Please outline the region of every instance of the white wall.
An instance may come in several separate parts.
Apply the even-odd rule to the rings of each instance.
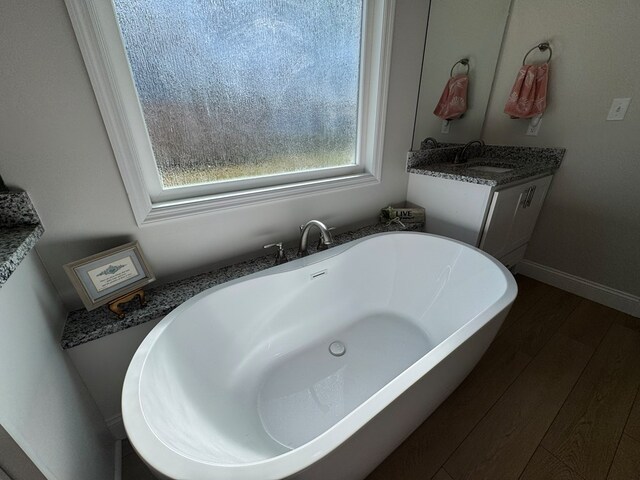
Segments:
[[[127,438],[121,414],[121,401],[123,384],[127,369],[137,349],[147,335],[158,323],[162,319],[156,319],[145,323],[66,350],[77,370],[95,401],[113,436],[118,439]]]
[[[69,358],[60,348],[59,340],[66,313],[36,254],[31,252],[0,290],[0,327],[2,331],[0,338],[0,423],[48,479],[57,480],[85,479],[102,480],[114,479],[114,442],[97,408]]]
[[[528,260],[634,295],[640,295],[640,277],[638,273],[640,262],[640,146],[638,139],[640,128],[640,69],[637,49],[640,45],[640,3],[635,0],[608,2],[593,0],[539,0],[535,1],[515,0],[486,118],[484,137],[488,143],[567,147],[564,163],[556,175],[526,255]],[[511,119],[502,112],[525,51],[542,40],[549,40],[554,51],[550,72],[549,103],[538,137],[525,137],[526,122]],[[634,97],[624,122],[607,122],[605,119],[613,97]]]
[[[212,263],[261,249],[262,245],[279,240],[293,240],[298,234],[298,225],[311,218],[318,218],[339,227],[374,217],[380,208],[405,199],[407,180],[405,170],[406,152],[410,149],[428,4],[419,0],[398,0],[396,10],[382,177],[381,184],[224,211],[139,227],[135,223],[63,0],[50,0],[46,2],[4,2],[0,19],[0,88],[0,172],[8,185],[18,186],[28,191],[44,223],[46,232],[37,249],[64,301],[70,307],[80,306],[76,294],[62,269],[63,264],[132,239],[139,241],[157,277],[162,281],[186,276],[191,272],[209,270]]]

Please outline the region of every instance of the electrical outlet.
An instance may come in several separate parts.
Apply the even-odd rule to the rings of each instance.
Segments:
[[[624,120],[625,116],[631,100],[631,98],[614,98],[609,112],[607,116],[607,121],[619,121]]]
[[[528,136],[538,136],[538,132],[539,132],[542,121],[542,117],[536,117],[532,118],[527,129],[526,134]]]
[[[450,130],[450,126],[451,122],[448,120],[443,120],[442,122],[441,129],[441,133],[444,134],[448,134]]]

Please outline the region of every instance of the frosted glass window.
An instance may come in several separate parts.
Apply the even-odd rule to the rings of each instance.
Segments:
[[[362,0],[115,0],[116,12],[161,179],[165,188],[318,169],[355,164],[356,155]]]

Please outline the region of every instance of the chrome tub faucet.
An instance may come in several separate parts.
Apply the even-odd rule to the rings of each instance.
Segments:
[[[303,257],[308,255],[308,240],[309,232],[314,226],[318,228],[320,232],[320,237],[317,249],[320,251],[325,250],[331,245],[333,244],[333,238],[331,232],[332,228],[328,228],[325,224],[317,220],[311,220],[300,227],[301,234],[298,253],[298,257]]]

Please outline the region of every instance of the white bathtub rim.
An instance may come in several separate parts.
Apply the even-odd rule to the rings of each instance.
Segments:
[[[517,294],[517,286],[510,272],[496,260],[484,252],[468,245],[445,237],[417,232],[387,232],[366,237],[338,246],[326,251],[258,272],[215,286],[196,295],[169,313],[146,337],[136,352],[127,371],[123,387],[122,406],[125,427],[131,442],[141,455],[155,470],[171,478],[211,479],[274,480],[290,476],[307,468],[337,448],[469,338],[483,326],[510,306]],[[283,273],[317,263],[342,253],[358,244],[373,238],[387,235],[425,235],[460,244],[483,255],[499,268],[506,282],[506,288],[502,294],[493,304],[472,318],[430,351],[389,382],[333,426],[314,439],[295,449],[267,459],[239,464],[223,464],[203,461],[176,451],[155,434],[147,421],[138,395],[141,376],[149,353],[157,340],[176,317],[181,316],[200,299],[218,290],[259,277]]]

